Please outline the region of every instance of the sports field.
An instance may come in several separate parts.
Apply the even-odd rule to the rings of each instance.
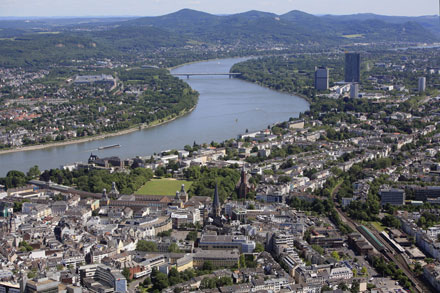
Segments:
[[[165,178],[163,179],[153,179],[145,184],[140,189],[135,192],[135,194],[142,195],[165,195],[174,196],[176,193],[176,191],[180,191],[182,184],[185,184],[185,190],[188,191],[192,184],[192,181],[180,180]]]

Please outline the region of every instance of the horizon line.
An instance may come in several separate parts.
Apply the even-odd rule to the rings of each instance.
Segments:
[[[253,9],[240,12],[233,13],[227,14],[224,13],[218,14],[205,11],[188,8],[184,8],[175,11],[163,14],[153,15],[116,15],[118,14],[101,15],[53,15],[33,16],[29,15],[25,16],[7,15],[0,15],[0,19],[62,19],[85,18],[115,18],[128,17],[132,18],[141,17],[158,17],[167,15],[175,13],[184,10],[188,10],[200,12],[209,14],[217,16],[226,16],[245,13],[253,11],[274,14],[280,16],[295,11],[297,11],[316,16],[347,16],[362,15],[369,14],[378,16],[401,17],[407,17],[411,18],[418,17],[438,17],[439,15],[435,14],[413,15],[401,15],[381,14],[370,12],[361,12],[345,14],[327,14],[317,13],[317,14],[305,12],[305,11],[294,9],[281,14],[260,10],[253,10]]]

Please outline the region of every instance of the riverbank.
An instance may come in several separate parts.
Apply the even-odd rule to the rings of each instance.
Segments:
[[[178,115],[174,117],[166,118],[163,121],[157,120],[148,125],[137,125],[130,128],[126,129],[116,132],[111,132],[98,135],[94,136],[90,136],[83,138],[78,138],[67,140],[68,141],[52,142],[47,144],[43,144],[21,147],[12,149],[2,150],[0,151],[0,155],[11,153],[20,152],[32,151],[44,149],[54,147],[67,146],[67,145],[83,143],[94,141],[101,140],[112,137],[120,136],[138,131],[155,127],[166,124],[191,113],[197,107],[197,103],[196,105],[187,111],[183,111]]]
[[[257,85],[270,90],[280,93],[292,96],[295,96],[303,99],[310,105],[312,105],[314,102],[310,98],[303,94],[294,92],[294,93],[289,92],[281,90],[277,90],[263,84],[256,82],[252,82],[248,80],[241,78],[239,77],[241,76],[237,76],[236,78],[241,80],[242,81]]]
[[[242,81],[257,85],[267,89],[272,90],[276,92],[293,96],[296,96],[305,100],[310,105],[314,104],[313,103],[313,100],[307,96],[301,93],[293,92],[293,93],[281,90],[277,90],[257,81],[253,82],[246,79],[242,78],[242,75],[240,75],[235,78],[242,80],[240,81]],[[237,63],[233,65],[240,64],[238,63]],[[232,67],[231,70],[232,72]]]
[[[251,56],[241,56],[226,58],[216,58],[203,60],[187,62],[182,64],[171,67],[165,68],[169,71],[185,66],[198,63],[205,62],[215,61],[229,59],[234,59],[238,58],[247,59],[257,58],[259,56],[255,56],[253,55]]]

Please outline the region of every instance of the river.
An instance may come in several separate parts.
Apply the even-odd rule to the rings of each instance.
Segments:
[[[302,98],[281,93],[247,82],[225,76],[191,76],[189,79],[182,77],[191,87],[200,93],[198,105],[192,112],[171,122],[159,126],[105,139],[48,148],[38,150],[17,152],[0,155],[0,176],[5,176],[9,170],[27,171],[32,165],[38,165],[43,170],[58,167],[76,162],[86,162],[92,152],[100,157],[117,156],[125,158],[150,155],[167,149],[181,149],[187,144],[192,145],[194,141],[200,143],[215,141],[223,141],[230,138],[234,138],[245,130],[254,131],[266,128],[270,124],[287,120],[291,117],[298,117],[299,113],[308,110],[309,104]],[[185,65],[172,70],[172,73],[228,73],[233,64],[246,60],[239,58],[226,59],[202,62]],[[121,148],[115,148],[97,151],[98,147],[119,144]]]

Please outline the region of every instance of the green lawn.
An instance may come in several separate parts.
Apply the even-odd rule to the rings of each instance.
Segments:
[[[380,232],[384,231],[386,227],[385,227],[379,222],[369,222],[376,230]]]
[[[193,182],[184,180],[179,180],[164,178],[166,179],[153,179],[140,188],[135,194],[142,195],[165,195],[174,196],[178,190],[180,191],[182,184],[185,184],[185,190],[188,191]]]
[[[362,38],[365,36],[362,34],[354,34],[350,35],[343,35],[344,38],[352,39],[355,38]]]

